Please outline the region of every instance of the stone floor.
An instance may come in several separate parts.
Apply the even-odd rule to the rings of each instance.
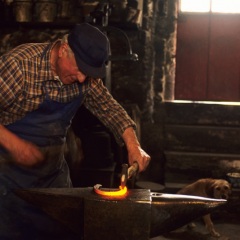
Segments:
[[[159,236],[154,238],[151,238],[151,240],[239,240],[240,238],[240,221],[236,222],[228,222],[218,221],[214,221],[215,230],[219,232],[222,236],[218,238],[211,237],[208,233],[201,221],[195,222],[196,226],[196,228],[192,230],[190,230],[185,227],[182,228],[174,231],[163,236]]]
[[[232,208],[230,212],[225,210],[219,210],[218,212],[212,213],[211,217],[216,231],[220,233],[221,237],[217,238],[210,236],[210,235],[204,225],[202,219],[198,219],[195,221],[196,227],[192,229],[189,229],[185,226],[174,231],[167,233],[162,236],[154,237],[149,240],[240,240],[240,205],[236,205],[237,208],[234,210]]]

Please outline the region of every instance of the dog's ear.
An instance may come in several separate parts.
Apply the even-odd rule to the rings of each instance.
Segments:
[[[206,180],[206,185],[205,189],[207,196],[211,197],[209,198],[214,198],[214,184],[215,184],[214,180],[210,179],[207,181]]]

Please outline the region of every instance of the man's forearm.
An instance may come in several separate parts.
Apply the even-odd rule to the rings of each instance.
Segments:
[[[134,129],[132,127],[128,127],[130,128],[125,129],[124,134],[123,132],[122,137],[125,143],[128,153],[128,161],[131,166],[135,161],[138,162],[139,166],[139,170],[140,172],[145,170],[148,165],[150,160],[150,156],[142,149],[139,142]]]
[[[122,137],[125,143],[127,150],[129,150],[134,147],[140,147],[140,144],[137,138],[135,131],[132,127],[130,127],[126,129],[125,130],[122,136]]]
[[[27,166],[31,166],[40,162],[43,160],[43,156],[39,149],[35,145],[20,138],[2,125],[0,125],[0,145],[8,151],[13,158],[16,163]]]
[[[0,123],[0,145],[4,148],[9,151],[11,150],[11,146],[15,143],[16,140],[17,142],[17,136],[9,131],[9,130],[2,125]]]

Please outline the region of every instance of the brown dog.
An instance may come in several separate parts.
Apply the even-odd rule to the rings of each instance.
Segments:
[[[220,179],[216,179],[206,178],[204,179],[200,179],[197,181],[191,184],[184,187],[177,192],[178,194],[191,195],[210,198],[223,199],[228,199],[228,198],[231,193],[231,185],[226,180]],[[213,237],[220,237],[219,233],[215,231],[210,215],[211,214],[206,214],[208,215],[203,216],[203,219],[206,227],[210,233]],[[193,223],[188,226],[190,227],[196,227]]]

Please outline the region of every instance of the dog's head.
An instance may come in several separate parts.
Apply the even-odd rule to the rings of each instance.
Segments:
[[[230,194],[231,194],[231,186],[229,182],[225,180],[221,179],[212,179],[211,183],[208,190],[211,191],[213,197],[217,199],[228,199]]]

